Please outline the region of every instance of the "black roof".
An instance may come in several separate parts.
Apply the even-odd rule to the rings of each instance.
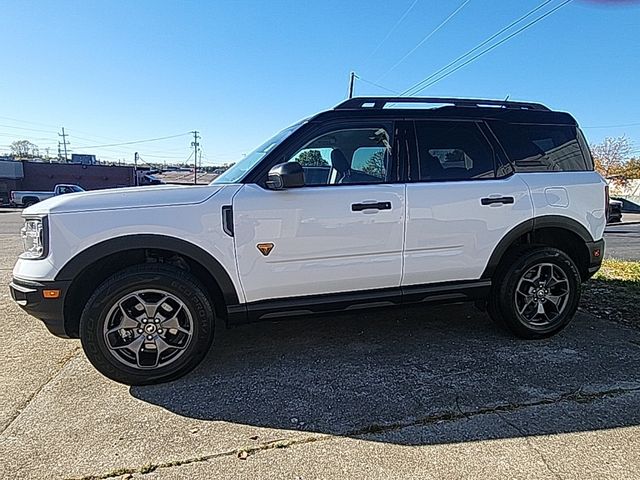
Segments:
[[[514,123],[577,125],[575,120],[569,113],[553,111],[540,103],[479,99],[457,98],[411,97],[356,97],[342,102],[333,109],[320,113],[311,120],[326,121],[329,117],[339,119],[376,117],[377,118],[400,118],[413,119],[426,118],[474,119],[501,120]],[[420,104],[425,104],[424,108],[415,108]]]

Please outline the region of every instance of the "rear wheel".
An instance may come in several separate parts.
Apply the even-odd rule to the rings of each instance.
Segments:
[[[121,383],[138,385],[164,382],[182,376],[198,365],[207,352],[213,338],[214,328],[214,316],[212,307],[203,287],[197,279],[187,272],[163,265],[142,265],[126,269],[114,275],[101,284],[88,301],[81,316],[80,335],[84,351],[90,361],[102,374]]]
[[[488,310],[493,319],[497,321],[522,338],[532,339],[549,337],[566,327],[575,315],[580,300],[580,275],[572,259],[562,251],[552,247],[535,247],[517,252],[508,259],[509,263],[498,271],[492,293],[488,303]]]

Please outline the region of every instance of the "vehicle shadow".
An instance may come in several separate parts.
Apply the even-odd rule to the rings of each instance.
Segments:
[[[578,407],[573,413],[558,415],[532,427],[531,434],[569,432],[640,424],[640,342],[640,333],[581,314],[569,328],[555,338],[539,341],[525,341],[512,337],[468,304],[442,307],[397,309],[326,316],[244,326],[223,332],[203,364],[188,376],[168,384],[129,388],[132,396],[190,418],[231,422],[255,426],[351,436],[377,433],[372,440],[406,444],[416,444],[467,441],[523,434],[520,430],[496,434],[492,428],[459,429],[447,435],[380,435],[403,426],[437,424],[442,420],[465,419],[552,405]],[[585,417],[594,416],[588,405],[623,394],[629,389],[633,398],[617,403],[614,414],[597,414],[597,424]]]

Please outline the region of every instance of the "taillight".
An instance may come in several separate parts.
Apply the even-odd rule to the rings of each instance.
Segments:
[[[610,205],[609,187],[607,184],[605,187],[605,218],[608,222],[610,211],[609,213]]]

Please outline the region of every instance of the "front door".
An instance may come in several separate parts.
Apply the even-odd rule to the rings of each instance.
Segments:
[[[299,162],[305,170],[305,187],[272,192],[258,184],[245,184],[234,198],[233,205],[236,249],[239,274],[247,302],[270,299],[396,287],[400,287],[405,213],[405,184],[395,183],[397,172],[392,144],[392,133],[390,125],[366,123],[361,125],[330,129],[305,142],[292,155],[282,160]]]

